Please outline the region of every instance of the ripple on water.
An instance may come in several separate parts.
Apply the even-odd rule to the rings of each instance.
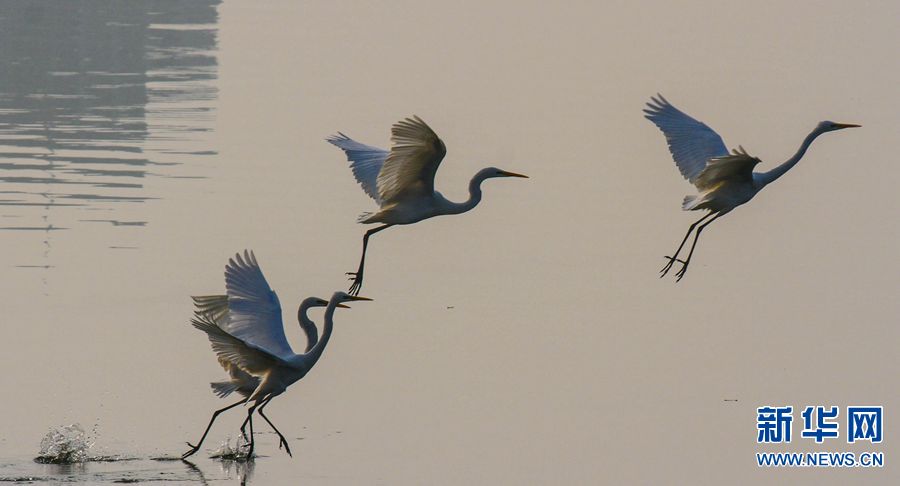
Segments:
[[[39,268],[44,283],[58,257],[54,249],[57,244],[78,245],[81,235],[90,234],[90,240],[110,245],[138,246],[152,213],[142,206],[188,188],[178,180],[205,178],[217,152],[213,136],[218,90],[218,7],[222,0],[114,2],[91,0],[0,2],[0,152],[0,218],[16,218],[16,224],[0,224],[0,233],[16,247],[26,249],[15,255],[17,268]],[[92,228],[98,221],[110,224],[110,230]],[[94,211],[101,211],[109,217],[93,218]]]

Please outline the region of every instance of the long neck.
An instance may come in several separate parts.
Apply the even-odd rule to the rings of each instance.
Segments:
[[[481,173],[477,173],[471,180],[469,184],[469,199],[461,203],[449,202],[447,214],[457,214],[466,212],[472,209],[480,203],[482,196],[481,184],[486,178]]]
[[[769,171],[761,173],[755,174],[754,180],[760,189],[776,180],[798,163],[814,140],[824,132],[817,129],[811,132],[804,140],[797,152],[789,159],[783,163]]]
[[[308,364],[311,368],[316,363],[321,356],[331,336],[333,328],[333,317],[337,304],[339,303],[337,299],[332,298],[327,307],[324,316],[324,324],[322,336],[318,341],[304,356],[308,360]]]
[[[304,303],[298,310],[298,319],[300,326],[307,338],[307,345],[303,353],[308,353],[318,341],[318,331],[315,324],[308,316],[308,312],[311,306]]]

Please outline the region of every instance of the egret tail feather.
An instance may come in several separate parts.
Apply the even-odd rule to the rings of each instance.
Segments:
[[[684,198],[682,205],[682,210],[691,210],[695,208],[697,202],[698,196],[694,195],[689,195]]]
[[[209,383],[214,393],[220,398],[224,398],[234,392],[238,389],[238,385],[236,383],[229,381],[224,381],[220,382],[215,382]]]

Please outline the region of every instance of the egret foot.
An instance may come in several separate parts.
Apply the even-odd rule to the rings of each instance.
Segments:
[[[350,276],[349,279],[353,282],[350,287],[348,291],[349,295],[357,296],[362,287],[363,275],[362,271],[357,272],[346,272],[346,274]]]
[[[199,450],[199,446],[195,446],[188,442],[185,443],[191,448],[191,449],[183,454],[182,453],[181,459],[183,460],[190,456],[194,454]]]
[[[291,457],[292,457],[292,453],[288,444],[285,438],[279,434],[279,438],[280,440],[279,445],[279,449],[281,449],[283,444],[286,453]]]
[[[667,256],[663,257],[670,261],[660,270],[660,278],[664,277],[668,272],[676,261],[683,264],[686,262],[675,257]]]

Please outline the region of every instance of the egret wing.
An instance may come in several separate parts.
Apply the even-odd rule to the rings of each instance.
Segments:
[[[761,160],[746,153],[742,146],[732,152],[734,154],[711,158],[706,167],[697,177],[695,183],[698,188],[702,190],[726,181],[731,182],[752,183],[752,174],[754,168]]]
[[[382,202],[388,201],[410,195],[431,195],[434,191],[434,178],[437,170],[446,153],[445,145],[431,128],[415,114],[412,118],[407,118],[393,125],[391,138],[393,145],[377,177],[377,188]]]
[[[233,336],[224,330],[208,315],[195,315],[190,322],[196,328],[206,333],[210,341],[213,350],[219,358],[221,364],[224,361],[235,365],[249,373],[262,374],[276,366],[284,363],[284,361],[268,352]]]
[[[293,351],[285,337],[282,319],[282,310],[277,295],[269,286],[252,252],[245,250],[243,257],[239,253],[226,264],[225,275],[229,314],[227,322],[220,323],[220,327],[229,334],[249,344],[253,345],[281,358],[286,359],[294,355]]]
[[[195,314],[202,315],[206,314],[211,316],[213,321],[220,323],[227,323],[228,309],[228,299],[227,295],[208,295],[206,296],[192,296],[195,306]]]
[[[662,95],[656,95],[644,110],[645,117],[654,123],[664,134],[667,140],[670,151],[681,173],[687,180],[696,185],[697,178],[704,169],[711,158],[717,157],[728,156],[728,151],[721,137],[707,125],[691,117],[673,106]]]
[[[356,142],[342,133],[337,134],[327,138],[326,140],[344,151],[350,164],[354,176],[365,192],[377,202],[382,202],[378,193],[377,178],[390,151]]]

